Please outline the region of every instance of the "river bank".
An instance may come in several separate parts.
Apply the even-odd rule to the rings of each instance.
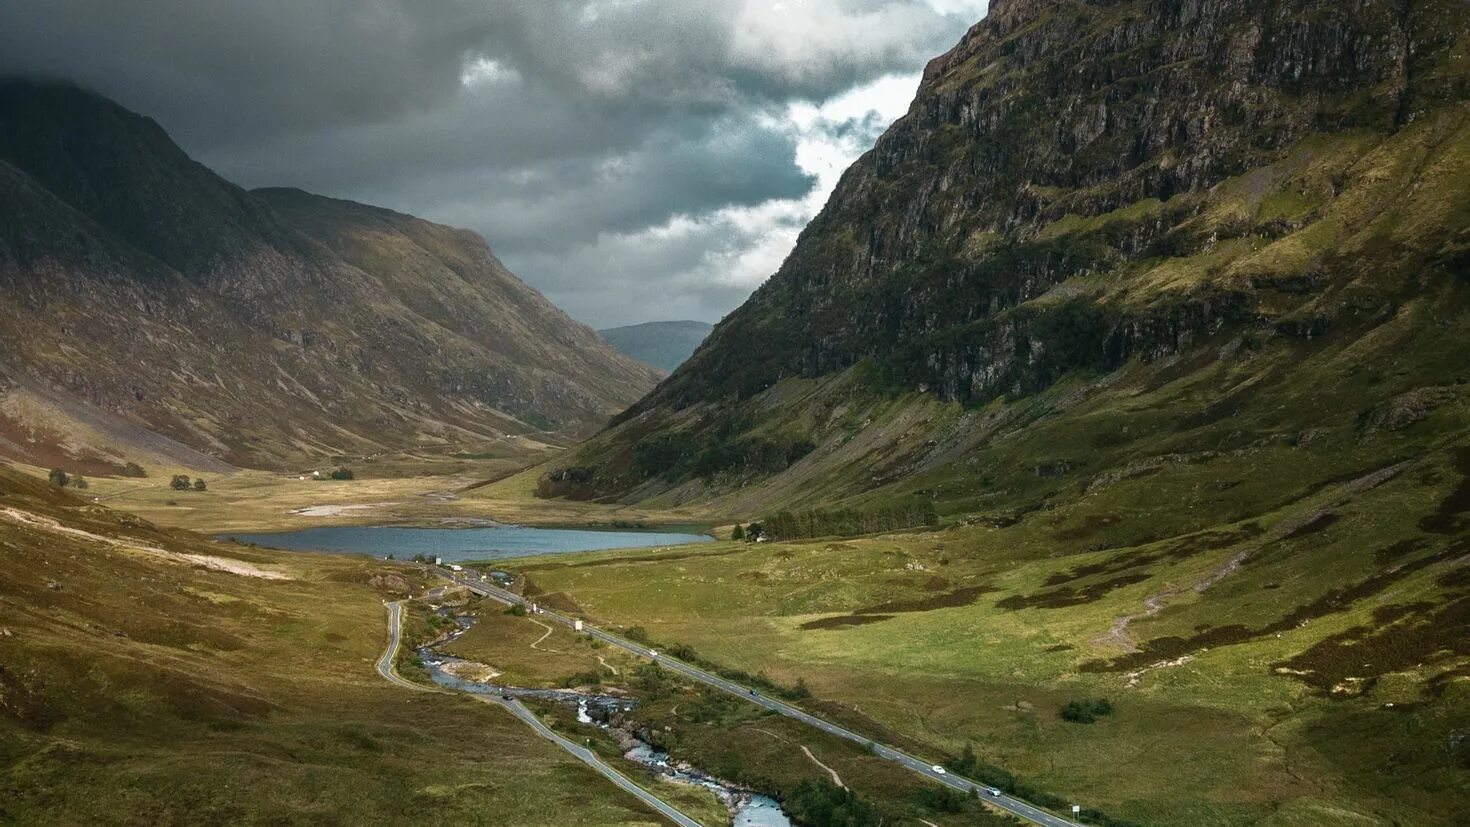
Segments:
[[[500,674],[492,666],[449,655],[443,649],[469,631],[475,623],[475,617],[442,612],[446,616],[454,616],[455,628],[432,642],[417,649],[419,659],[435,684],[454,691],[559,706],[574,714],[579,725],[598,727],[616,744],[624,759],[643,768],[650,776],[685,786],[707,790],[715,795],[727,809],[734,827],[791,827],[791,823],[775,799],[726,781],[687,763],[672,760],[669,754],[639,737],[626,716],[639,705],[636,698],[621,694],[588,692],[577,689],[530,688],[496,684],[493,679]]]

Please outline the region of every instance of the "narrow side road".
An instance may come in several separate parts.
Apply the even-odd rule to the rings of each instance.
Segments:
[[[613,646],[623,649],[696,681],[721,690],[830,734],[868,747],[874,754],[944,786],[970,794],[978,793],[990,806],[1042,827],[1084,827],[1078,823],[1040,809],[1022,800],[1006,794],[992,795],[988,786],[936,768],[936,764],[921,759],[806,712],[794,706],[759,693],[755,690],[584,623],[582,632]],[[530,603],[518,594],[440,569],[436,573],[478,594],[509,605]],[[538,606],[537,616],[576,629],[576,620]]]
[[[478,700],[504,708],[539,734],[557,745],[680,827],[705,827],[699,822],[695,821],[635,783],[605,763],[592,751],[571,741],[550,729],[537,716],[518,701],[483,695],[468,695]],[[413,683],[398,675],[394,666],[402,640],[402,623],[403,601],[387,603],[389,619],[389,639],[385,651],[376,664],[377,673],[393,684],[416,691],[444,694],[458,694]]]

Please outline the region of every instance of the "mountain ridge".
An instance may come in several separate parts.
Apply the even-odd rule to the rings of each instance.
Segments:
[[[0,372],[11,375],[11,394],[37,383],[130,426],[142,426],[235,465],[279,467],[325,456],[349,455],[552,428],[585,434],[655,383],[656,373],[621,356],[510,273],[479,236],[390,212],[282,190],[244,191],[188,158],[156,123],[76,86],[9,79],[0,84],[0,218],[0,280],[7,288],[0,316],[12,345],[0,358]],[[46,423],[11,419],[10,430],[35,432]],[[95,448],[119,465],[127,445]]]
[[[918,394],[917,407],[1024,408],[1064,385],[1113,379],[1212,346],[1250,354],[1260,346],[1312,349],[1339,333],[1342,345],[1392,323],[1405,307],[1463,283],[1467,220],[1460,203],[1469,70],[1462,55],[1468,19],[1451,1],[1369,2],[1354,11],[1314,0],[1275,4],[1060,0],[1002,4],[929,67],[911,109],[849,170],[778,273],[721,323],[694,357],[615,422],[580,458],[597,481],[573,490],[548,484],[545,494],[744,503],[791,467],[823,479],[815,464],[853,481],[814,500],[868,495],[911,474],[892,458],[869,457],[880,485],[836,466],[853,429],[803,415],[784,400],[813,382],[826,386],[824,409]],[[954,464],[989,432],[961,439],[946,425],[952,445],[910,465]],[[729,456],[698,456],[711,437],[738,448]]]

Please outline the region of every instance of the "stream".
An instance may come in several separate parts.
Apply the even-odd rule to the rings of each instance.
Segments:
[[[564,689],[535,689],[505,686],[462,678],[451,673],[454,664],[467,661],[444,653],[439,648],[457,639],[473,625],[473,617],[456,616],[457,630],[432,644],[419,648],[417,654],[435,683],[441,687],[466,693],[548,701],[575,708],[578,722],[597,726],[609,732],[613,731],[610,721],[614,714],[634,709],[636,700],[623,697]],[[793,827],[776,799],[746,790],[682,763],[672,763],[668,754],[620,729],[615,733],[624,743],[633,742],[634,746],[624,753],[625,758],[672,782],[706,789],[714,792],[732,813],[734,827]]]

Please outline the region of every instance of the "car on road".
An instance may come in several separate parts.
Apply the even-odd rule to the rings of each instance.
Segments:
[[[1001,795],[1001,791],[996,788],[989,788],[987,792],[990,796],[994,797],[998,797]]]
[[[934,773],[941,775],[947,774],[945,768],[939,765],[935,765],[931,767],[931,768]]]
[[[752,697],[758,697],[758,692],[754,689],[750,689],[748,694]]]

